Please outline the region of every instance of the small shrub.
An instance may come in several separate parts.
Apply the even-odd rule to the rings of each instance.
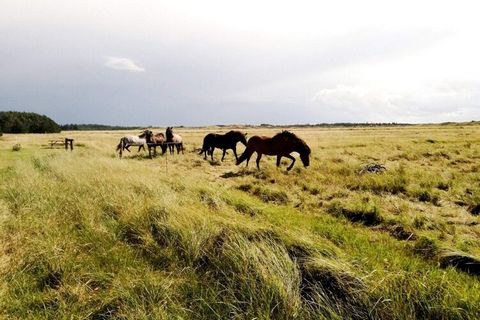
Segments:
[[[18,142],[17,144],[14,144],[12,148],[12,151],[20,151],[22,147],[21,146]]]

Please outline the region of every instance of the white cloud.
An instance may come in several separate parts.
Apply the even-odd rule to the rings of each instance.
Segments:
[[[139,66],[132,60],[128,58],[126,58],[107,56],[109,57],[105,57],[106,61],[105,66],[112,69],[120,70],[134,72],[141,72],[145,71],[145,69]]]
[[[318,112],[334,115],[339,121],[343,120],[358,122],[424,122],[465,121],[480,117],[480,85],[473,83],[468,84],[452,82],[443,82],[433,86],[426,86],[412,90],[399,91],[395,90],[375,89],[368,87],[340,85],[333,88],[327,88],[319,90],[312,99],[312,107]]]

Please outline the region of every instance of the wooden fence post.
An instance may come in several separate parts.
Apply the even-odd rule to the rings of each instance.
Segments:
[[[65,143],[64,141],[65,147],[66,152],[70,146],[70,150],[73,151],[73,143],[74,139],[66,138],[65,139]]]

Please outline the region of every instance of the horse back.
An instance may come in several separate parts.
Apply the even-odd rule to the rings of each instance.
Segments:
[[[252,150],[266,155],[285,155],[291,153],[293,150],[290,145],[276,139],[272,139],[271,137],[263,136],[252,136],[247,143],[247,148]]]

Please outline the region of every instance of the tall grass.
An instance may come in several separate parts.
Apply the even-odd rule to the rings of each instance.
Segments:
[[[4,318],[186,319],[475,319],[480,317],[480,282],[475,267],[480,255],[479,218],[468,210],[477,202],[479,173],[472,169],[480,155],[477,126],[461,128],[456,126],[426,127],[413,126],[408,128],[337,130],[294,130],[312,146],[312,165],[307,170],[298,165],[291,172],[276,168],[274,159],[263,158],[261,171],[235,167],[231,153],[222,164],[205,161],[192,150],[201,143],[205,129],[182,131],[189,152],[182,156],[147,158],[134,152],[120,160],[113,155],[114,146],[122,132],[68,133],[84,145],[73,152],[44,148],[48,135],[4,135],[0,143],[0,311]],[[382,174],[359,174],[363,164],[373,161],[384,163],[388,170]],[[22,143],[22,150],[11,152],[11,144]],[[256,133],[271,135],[274,131],[249,131],[250,136]]]

